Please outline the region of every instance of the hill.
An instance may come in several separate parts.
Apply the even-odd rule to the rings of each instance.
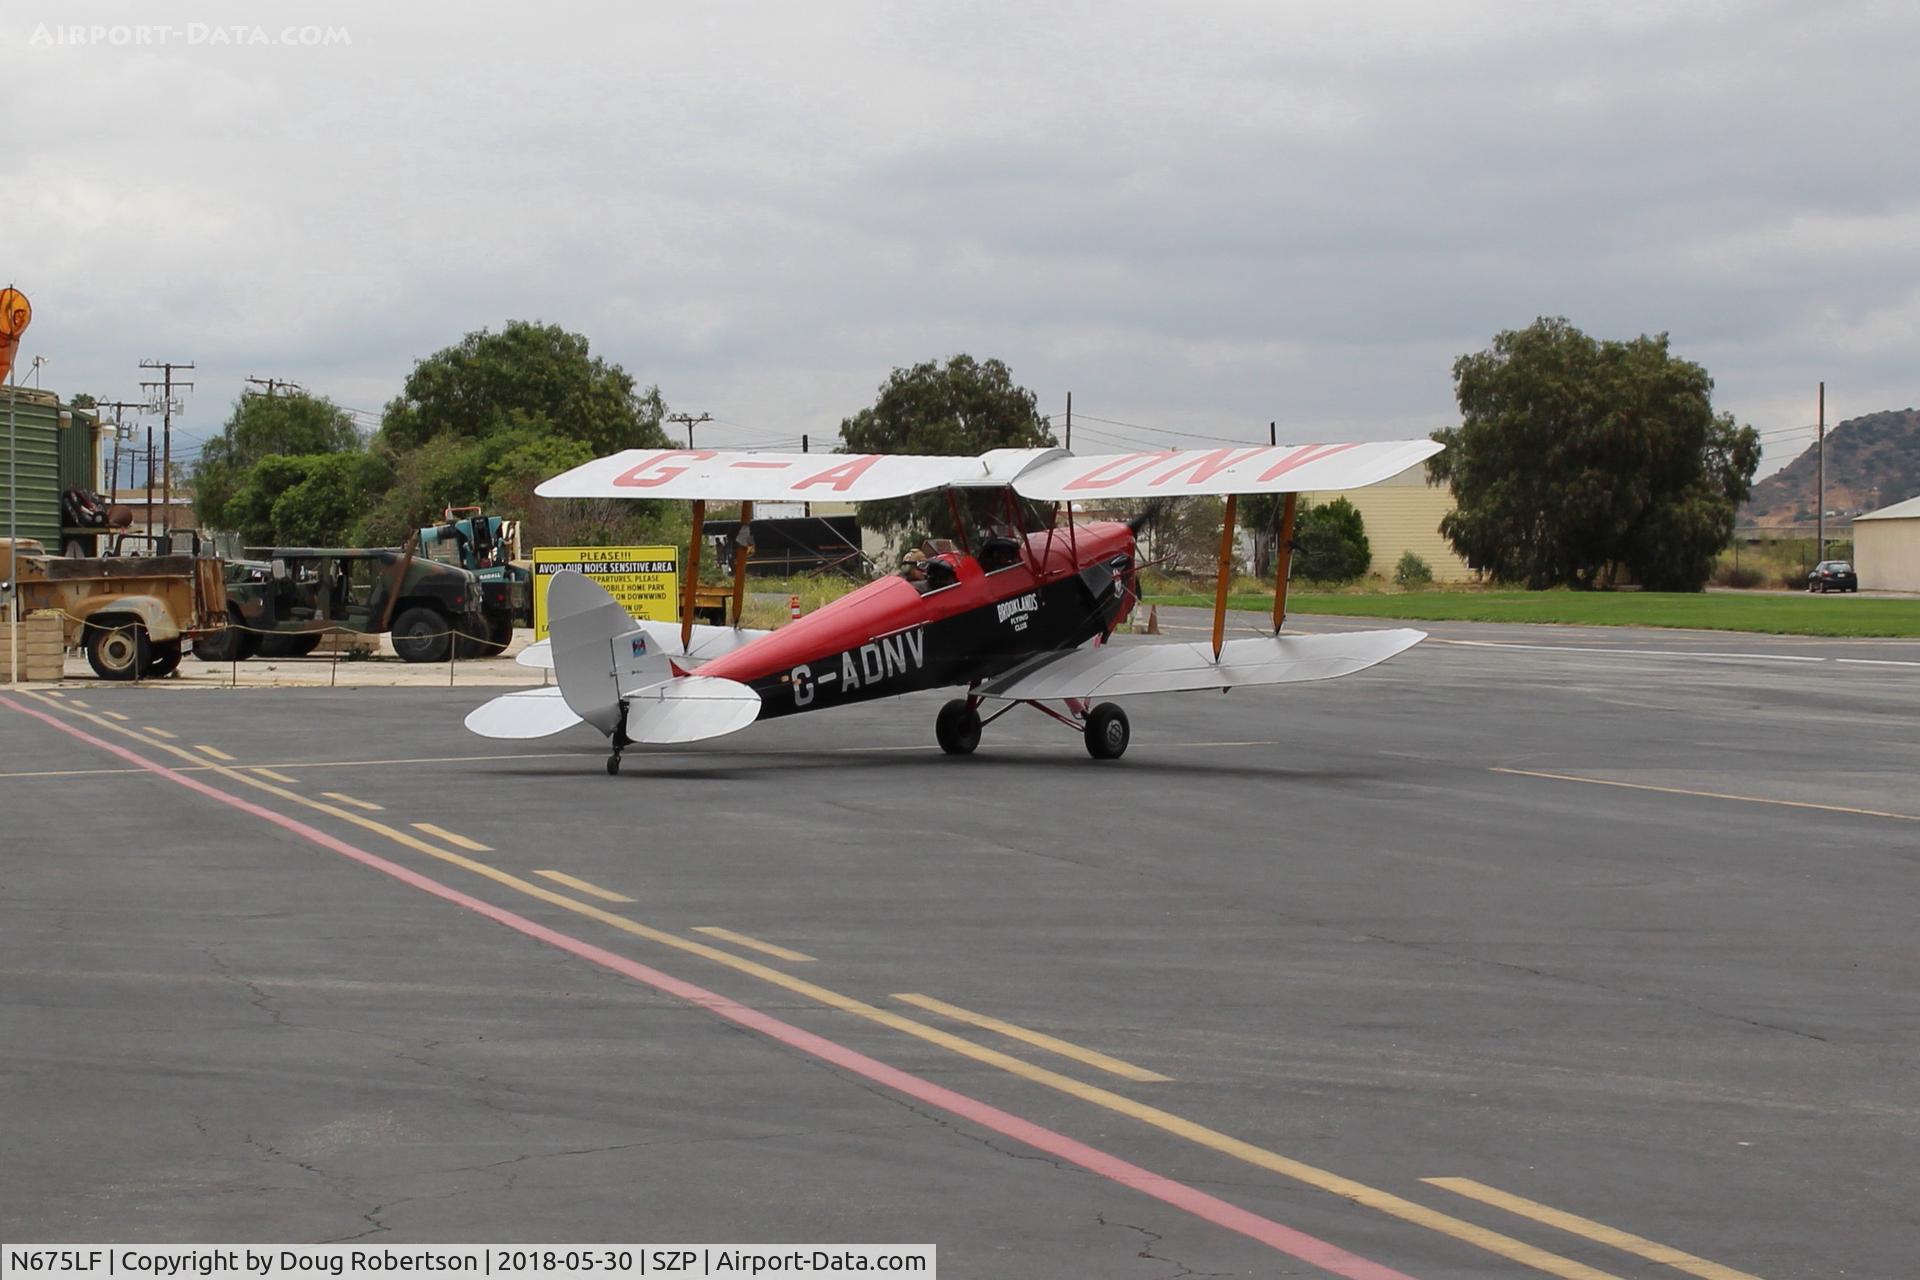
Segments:
[[[1920,494],[1920,408],[1873,413],[1841,422],[1828,433],[1826,445],[1826,505],[1828,510],[1854,512],[1876,509]],[[1816,503],[1818,465],[1817,445],[1809,445],[1805,452],[1781,470],[1755,484],[1751,498],[1741,511],[1739,523],[1775,526],[1814,522],[1817,516]]]

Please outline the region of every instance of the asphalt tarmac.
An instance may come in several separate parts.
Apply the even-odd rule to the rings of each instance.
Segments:
[[[933,695],[778,721],[686,750],[632,753],[616,779],[590,729],[522,745],[471,738],[458,722],[489,690],[69,688],[0,695],[0,1230],[4,1240],[936,1242],[942,1277],[1405,1276],[1421,1277],[1910,1277],[1920,1270],[1920,751],[1920,645],[1600,629],[1434,625],[1431,641],[1374,671],[1317,686],[1130,700],[1134,742],[1124,761],[1096,764],[1067,729],[1022,708],[988,728],[979,756],[950,761],[932,746]],[[1162,611],[1173,639],[1203,615]],[[1307,631],[1377,624],[1303,618]]]

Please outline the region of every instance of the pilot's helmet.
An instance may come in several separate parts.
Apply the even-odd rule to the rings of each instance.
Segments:
[[[903,564],[910,567],[923,565],[927,558],[924,552],[916,547],[906,552],[903,558]]]

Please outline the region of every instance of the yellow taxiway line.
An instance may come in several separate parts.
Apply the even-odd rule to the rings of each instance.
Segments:
[[[1920,822],[1920,815],[1848,806],[1665,786],[1559,773],[1499,767],[1494,767],[1489,771],[1502,774],[1702,798],[1758,804],[1914,822]]]
[[[1706,1280],[1760,1280],[1749,1273],[1706,1260],[1681,1250],[1560,1210],[1508,1193],[1467,1178],[1451,1177],[1433,1177],[1422,1180],[1427,1183],[1557,1228],[1677,1269]]]
[[[718,926],[698,926],[691,931],[716,938],[790,962],[815,962],[815,957]]]
[[[543,869],[534,871],[535,874],[605,901],[617,903],[635,903],[635,899],[556,870]]]
[[[297,784],[297,779],[268,767],[262,766],[254,766],[252,771],[261,776],[279,782],[289,784]]]
[[[919,993],[895,993],[893,998],[948,1018],[982,1028],[1080,1062],[1125,1079],[1143,1083],[1168,1082],[1169,1077],[1082,1046],[987,1015],[978,1013]]]
[[[415,829],[464,849],[476,852],[493,852],[491,847],[467,837],[430,823],[415,822],[411,824]]]
[[[194,748],[212,759],[226,762],[234,761],[235,757],[209,745],[199,744]]]
[[[375,812],[384,811],[384,806],[338,792],[328,791],[320,793],[325,797],[366,811]]]

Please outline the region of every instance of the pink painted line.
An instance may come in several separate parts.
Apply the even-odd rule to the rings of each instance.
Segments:
[[[0,695],[0,704],[32,717],[192,791],[280,827],[312,843],[520,933],[691,1004],[904,1095],[1015,1140],[1245,1236],[1295,1258],[1351,1280],[1414,1280],[1404,1273],[1150,1171],[996,1107],[891,1066],[722,995],[506,910],[291,818],[156,763],[124,747],[85,732],[45,712]]]

